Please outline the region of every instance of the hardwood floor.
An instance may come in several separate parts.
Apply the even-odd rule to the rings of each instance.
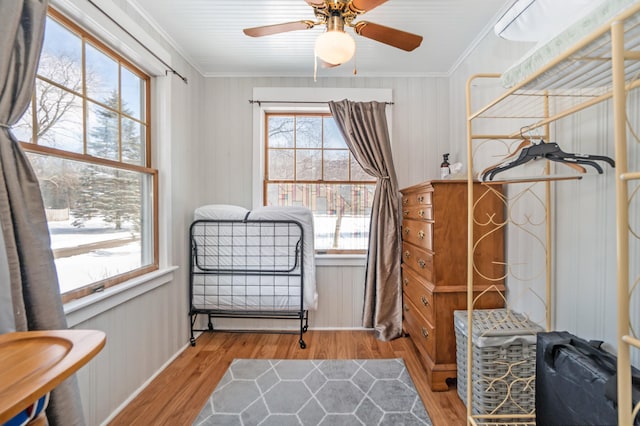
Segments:
[[[387,342],[378,341],[370,331],[310,331],[303,335],[308,347],[304,350],[299,348],[297,335],[279,334],[207,333],[200,336],[195,347],[189,347],[113,420],[109,425],[190,425],[196,417],[228,367],[233,358],[283,359],[350,359],[403,358],[416,387],[435,426],[465,425],[466,410],[453,386],[447,392],[432,392],[427,384],[427,378],[412,342],[406,337]]]

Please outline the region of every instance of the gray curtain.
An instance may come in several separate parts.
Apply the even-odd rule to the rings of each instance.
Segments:
[[[47,7],[47,0],[3,0],[1,5],[0,24],[0,219],[8,263],[15,329],[19,331],[67,328],[61,300],[43,204],[37,179],[25,155],[10,129],[20,118],[28,107],[33,92],[36,72],[44,35]],[[51,425],[69,425],[84,424],[79,392],[75,376],[56,388],[52,394],[47,416]]]
[[[374,329],[379,340],[387,341],[400,336],[402,332],[402,296],[400,270],[401,248],[401,221],[400,198],[395,169],[393,163],[389,136],[385,112],[386,103],[376,102],[353,102],[345,100],[337,102],[328,102],[331,112],[351,152],[362,168],[368,173],[378,178],[372,207],[366,275],[364,308],[363,313],[363,326]]]

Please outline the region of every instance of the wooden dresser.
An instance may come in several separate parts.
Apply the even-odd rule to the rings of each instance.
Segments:
[[[466,309],[467,291],[467,182],[452,180],[432,180],[401,190],[403,219],[402,228],[403,248],[402,252],[403,320],[404,330],[413,341],[421,356],[432,391],[448,390],[447,379],[456,378],[456,348],[453,318],[453,310]],[[503,307],[504,301],[497,290],[504,290],[504,232],[495,224],[502,224],[504,216],[504,205],[499,195],[478,183],[474,188],[474,196],[476,200],[474,234],[480,236],[494,230],[479,243],[474,255],[475,273],[473,294],[477,295],[486,290],[475,305],[477,309]],[[491,186],[495,190],[501,192],[500,186]]]

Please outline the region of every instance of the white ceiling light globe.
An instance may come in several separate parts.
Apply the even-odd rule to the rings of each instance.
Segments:
[[[328,31],[320,35],[315,42],[315,53],[317,57],[330,64],[335,65],[343,64],[351,59],[355,52],[355,42],[350,35],[342,31],[337,31]]]

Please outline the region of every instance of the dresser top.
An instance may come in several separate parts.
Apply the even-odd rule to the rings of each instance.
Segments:
[[[467,179],[435,179],[426,181],[407,187],[400,189],[401,192],[428,188],[429,186],[445,184],[447,185],[451,184],[452,185],[467,185]]]

